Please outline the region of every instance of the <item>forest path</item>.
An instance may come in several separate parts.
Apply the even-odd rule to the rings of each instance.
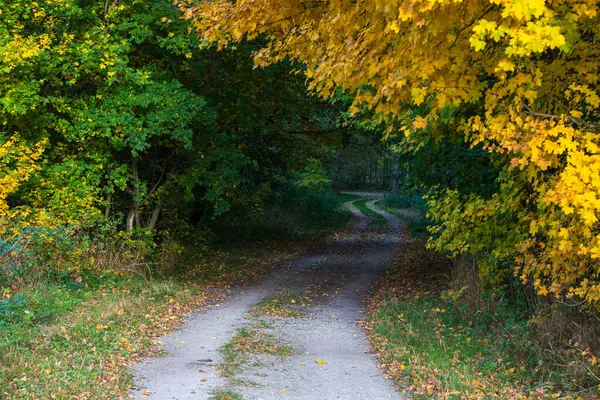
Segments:
[[[367,218],[349,201],[345,206],[353,212],[352,234],[332,242],[325,250],[299,258],[275,270],[271,276],[261,283],[249,285],[229,297],[226,302],[192,313],[187,324],[170,336],[162,338],[163,348],[169,355],[149,359],[134,366],[135,386],[129,398],[166,400],[209,399],[255,399],[259,400],[278,399],[406,399],[384,378],[370,352],[365,334],[356,324],[365,317],[362,307],[362,296],[376,281],[393,255],[399,223],[397,218],[376,208],[373,200],[366,205],[387,219],[389,232],[385,235],[371,235]]]

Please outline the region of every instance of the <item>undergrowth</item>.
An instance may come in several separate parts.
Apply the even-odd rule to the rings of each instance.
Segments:
[[[398,217],[406,228],[411,237],[425,239],[429,237],[429,233],[427,229],[430,225],[430,221],[425,217],[426,209],[426,203],[421,194],[408,192],[393,196],[388,194],[383,199],[376,202],[376,206],[385,211]]]
[[[456,259],[452,261],[444,256],[428,250],[421,239],[411,239],[399,246],[391,267],[382,277],[377,287],[368,300],[369,318],[365,325],[372,345],[379,357],[386,374],[395,380],[401,389],[410,391],[414,398],[437,399],[599,399],[600,369],[595,355],[598,339],[598,324],[587,314],[549,300],[542,304],[532,301],[540,296],[529,296],[518,282],[497,290],[482,281],[472,260]]]
[[[247,204],[233,205],[231,213],[225,217],[211,225],[214,239],[211,243],[213,247],[231,247],[243,242],[250,242],[258,240],[272,240],[314,238],[325,237],[337,230],[344,228],[350,219],[351,213],[343,207],[343,198],[328,188],[321,191],[311,191],[291,185],[283,185],[271,197],[266,200],[261,208],[249,213]]]
[[[169,333],[179,324],[186,313],[207,303],[217,301],[231,286],[256,279],[283,258],[293,257],[315,246],[315,236],[323,244],[322,238],[347,222],[349,214],[341,210],[338,197],[329,193],[299,193],[301,198],[290,205],[297,208],[294,218],[280,222],[282,226],[302,220],[299,226],[284,228],[293,234],[278,235],[264,234],[269,230],[259,226],[248,241],[241,243],[235,238],[236,245],[211,246],[211,237],[203,233],[181,232],[171,236],[165,232],[153,237],[142,233],[88,237],[82,242],[87,246],[78,246],[78,236],[64,236],[73,243],[58,248],[49,241],[48,247],[39,247],[35,253],[21,251],[8,254],[12,268],[0,270],[0,399],[71,398],[125,398],[131,386],[131,378],[127,367],[141,357],[156,354],[158,343],[155,338]],[[68,251],[69,269],[59,269],[64,258],[61,249]],[[322,195],[329,198],[325,207],[315,209],[313,202],[318,202]],[[324,218],[325,210],[336,210],[331,218]],[[315,213],[302,216],[309,208]],[[277,217],[270,215],[270,219],[274,225]],[[35,258],[39,254],[45,254],[43,258]],[[31,265],[36,268],[18,268]],[[264,344],[267,337],[258,342]]]

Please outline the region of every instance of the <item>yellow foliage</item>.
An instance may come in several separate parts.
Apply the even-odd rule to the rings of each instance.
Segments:
[[[32,145],[22,140],[19,136],[15,134],[0,146],[0,221],[4,221],[0,226],[0,235],[6,234],[9,226],[6,221],[18,218],[27,218],[31,212],[30,208],[22,207],[10,207],[7,201],[9,196],[16,192],[21,184],[27,181],[33,173],[40,169],[37,163],[43,152],[45,142],[36,143]]]
[[[600,300],[600,286],[595,279],[600,273],[600,133],[599,114],[600,26],[597,1],[588,0],[398,0],[306,2],[301,0],[220,0],[209,2],[178,2],[186,17],[193,20],[198,33],[205,41],[223,48],[231,43],[263,35],[269,44],[255,53],[255,65],[263,66],[290,58],[305,63],[309,88],[327,98],[339,88],[355,95],[351,112],[369,109],[382,122],[402,122],[402,126],[421,129],[436,121],[444,108],[481,103],[484,110],[476,115],[458,117],[469,140],[504,158],[506,179],[500,192],[490,200],[451,198],[445,202],[432,202],[434,216],[443,223],[435,229],[441,234],[439,246],[456,252],[471,251],[476,246],[465,220],[482,223],[502,217],[525,225],[506,244],[488,243],[490,251],[518,261],[523,276],[542,280],[538,292],[578,296],[593,302]],[[428,105],[414,121],[404,121],[406,105]]]

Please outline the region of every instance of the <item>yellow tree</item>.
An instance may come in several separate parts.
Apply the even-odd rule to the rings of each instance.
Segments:
[[[14,229],[15,227],[8,224],[10,220],[17,219],[25,221],[27,216],[33,211],[28,207],[9,207],[8,198],[18,190],[21,184],[27,181],[31,175],[40,169],[38,162],[43,152],[44,143],[43,141],[32,146],[28,143],[22,140],[18,134],[0,145],[0,237],[13,234],[18,234],[18,231],[8,232],[9,227]]]
[[[509,250],[505,244],[486,251],[516,260],[524,281],[532,278],[540,293],[582,297],[592,303],[600,301],[600,196],[599,51],[600,24],[597,3],[592,0],[243,0],[218,1],[181,1],[180,6],[186,18],[192,19],[200,37],[222,48],[241,40],[261,38],[266,45],[255,53],[255,64],[261,66],[288,59],[301,62],[311,89],[323,97],[330,97],[339,90],[354,94],[351,113],[368,110],[390,127],[388,134],[402,132],[409,137],[419,130],[428,129],[435,133],[442,114],[468,106],[479,111],[466,115],[454,112],[452,119],[472,144],[481,144],[504,159],[505,168],[500,191],[490,199],[464,198],[455,193],[432,201],[432,214],[437,221],[438,246],[455,252],[473,251],[476,245],[469,241],[473,224],[480,235],[490,233],[496,213],[516,213],[526,227],[515,234]],[[405,111],[411,107],[420,113],[409,120]]]

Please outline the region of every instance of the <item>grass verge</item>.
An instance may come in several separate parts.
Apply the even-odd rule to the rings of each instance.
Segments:
[[[406,230],[406,231],[411,237],[416,238],[425,239],[429,237],[429,233],[427,229],[431,223],[424,215],[425,214],[412,208],[399,207],[398,203],[392,202],[387,199],[376,201],[376,206],[382,210],[394,215],[399,218]]]
[[[150,282],[134,279],[128,279],[104,286],[94,291],[76,290],[51,285],[25,290],[22,296],[27,296],[28,302],[23,311],[26,315],[49,314],[48,320],[24,320],[19,323],[0,324],[0,397],[7,399],[81,398],[107,398],[108,394],[124,397],[132,380],[125,369],[129,364],[143,355],[155,353],[155,337],[171,330],[185,313],[209,300],[209,295],[199,286],[182,284],[174,281]]]
[[[401,245],[391,267],[382,277],[377,287],[368,300],[369,318],[365,325],[372,345],[386,374],[396,382],[400,389],[410,391],[414,399],[599,399],[598,386],[592,380],[585,382],[571,373],[576,368],[597,369],[585,351],[571,351],[567,364],[556,357],[555,350],[543,345],[526,314],[509,302],[494,300],[491,307],[474,311],[464,305],[460,292],[449,290],[451,264],[446,258],[427,250],[421,240],[413,239]]]
[[[340,198],[340,202],[343,203],[350,202],[348,201],[353,201],[363,198],[360,196],[345,193],[341,193],[337,196]]]
[[[233,285],[255,279],[278,260],[294,256],[316,245],[311,241],[263,242],[260,248],[240,249],[230,253],[215,252],[209,258],[191,268],[179,279],[152,279],[115,275],[98,276],[82,274],[83,281],[60,284],[41,284],[20,288],[16,294],[5,290],[0,299],[0,399],[97,398],[122,398],[126,396],[131,384],[131,377],[126,368],[141,357],[157,354],[156,337],[169,333],[182,322],[186,313],[209,302],[214,302]]]

